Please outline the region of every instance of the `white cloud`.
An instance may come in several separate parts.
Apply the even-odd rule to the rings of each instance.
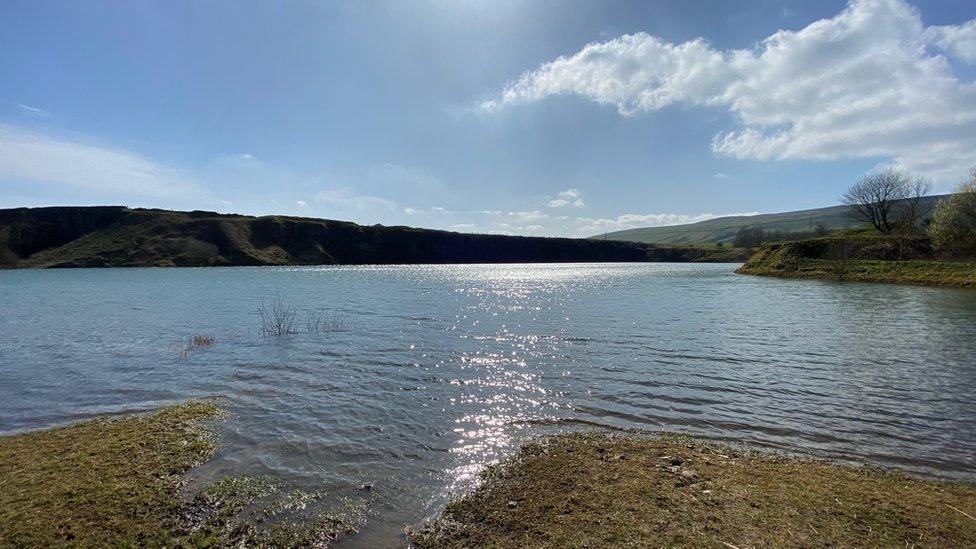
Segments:
[[[564,215],[554,215],[538,210],[510,211],[486,210],[460,211],[434,206],[430,207],[405,207],[398,211],[412,217],[408,222],[431,228],[440,228],[454,231],[493,234],[531,235],[587,237],[603,233],[634,228],[692,223],[721,216],[713,213],[687,214],[670,213],[636,214],[630,213],[608,218],[601,218]],[[583,196],[577,189],[570,189],[556,195],[567,199]],[[744,214],[736,213],[721,215],[755,215],[756,211]]]
[[[14,106],[21,114],[29,116],[34,116],[39,117],[46,118],[50,117],[50,113],[46,110],[20,103],[15,103]]]
[[[304,200],[297,200],[296,203],[299,207],[303,208],[307,207],[307,202]]]
[[[186,176],[178,171],[138,154],[122,149],[83,143],[79,141],[55,137],[0,123],[0,181],[54,183],[91,191],[113,192],[112,196],[174,197],[200,192]]]
[[[316,193],[313,197],[314,201],[344,213],[357,212],[389,213],[397,210],[397,202],[380,197],[365,195],[356,195],[344,189],[332,189]]]
[[[780,30],[753,49],[717,50],[702,38],[675,45],[645,33],[625,35],[606,42],[589,44],[576,54],[564,56],[528,72],[506,87],[499,98],[482,103],[481,108],[490,111],[561,94],[576,94],[616,108],[624,117],[649,112],[674,104],[725,108],[733,114],[740,127],[714,136],[711,149],[719,155],[743,159],[794,159],[823,160],[882,157],[894,164],[944,180],[952,180],[976,161],[976,84],[959,81],[947,56],[962,61],[976,60],[976,20],[955,26],[925,28],[918,11],[902,0],[854,0],[834,18],[817,21],[797,31]]]
[[[729,176],[727,174],[720,172],[718,173],[716,173],[712,176],[716,179],[725,179]]]
[[[484,103],[483,108],[491,110],[503,104],[516,104],[539,100],[551,95],[573,93],[582,95],[596,102],[615,106],[621,114],[628,115],[654,110],[679,101],[699,102],[722,91],[730,73],[722,54],[711,49],[707,42],[700,39],[678,45],[670,44],[643,32],[616,38],[607,42],[590,44],[571,57],[561,57],[523,75],[503,91],[501,99]]]
[[[441,216],[464,213],[450,210],[446,208],[438,206],[434,206],[426,208],[427,209],[408,206],[409,207],[404,207],[402,211],[406,214],[412,216]],[[473,212],[476,213],[483,213],[481,212]]]
[[[548,215],[538,210],[534,210],[532,211],[511,211],[507,213],[508,216],[516,219],[521,222],[529,222],[542,220],[548,218]]]
[[[926,29],[926,36],[937,46],[951,55],[969,63],[976,63],[976,19],[960,25],[944,26],[934,26]]]
[[[572,206],[576,208],[581,208],[585,207],[585,204],[581,197],[581,192],[577,189],[572,188],[558,193],[557,197],[547,201],[545,205],[549,208],[560,208],[568,206]]]
[[[647,227],[676,225],[700,222],[718,217],[732,216],[755,215],[759,212],[737,213],[717,215],[712,213],[692,214],[659,213],[651,214],[623,214],[614,218],[577,218],[576,231],[578,235],[585,236],[595,235],[600,233]]]

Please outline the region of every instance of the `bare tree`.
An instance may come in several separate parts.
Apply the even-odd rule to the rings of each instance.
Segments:
[[[866,175],[846,192],[841,202],[850,206],[855,215],[868,221],[880,232],[887,234],[898,228],[913,228],[918,221],[920,200],[927,194],[930,187],[927,181],[921,178],[909,176],[903,172],[891,169],[888,169]]]
[[[902,233],[908,234],[916,231],[919,226],[922,213],[920,209],[921,200],[931,191],[932,186],[930,182],[924,178],[919,176],[909,178],[904,189],[904,197],[898,208],[898,227]]]

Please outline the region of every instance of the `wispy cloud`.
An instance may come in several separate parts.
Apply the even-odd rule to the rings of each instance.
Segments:
[[[382,197],[357,194],[353,191],[345,189],[331,189],[314,193],[313,202],[344,212],[352,211],[382,213],[395,212],[398,208],[396,202]]]
[[[89,144],[81,141],[52,136],[0,123],[0,180],[15,183],[38,182],[58,184],[91,191],[111,191],[117,196],[172,197],[198,191],[197,186],[183,173],[139,154],[119,148]]]
[[[50,113],[46,110],[30,106],[25,104],[19,103],[15,103],[14,106],[20,114],[28,116],[32,116],[45,118],[50,117]]]
[[[755,215],[759,212],[718,214],[710,213],[687,214],[681,213],[650,213],[646,214],[626,213],[611,217],[595,217],[564,215],[555,215],[539,210],[519,210],[507,211],[497,210],[457,211],[436,207],[423,208],[407,207],[402,210],[405,214],[414,218],[418,224],[457,231],[496,234],[516,234],[577,237],[587,237],[607,232],[646,227],[685,224],[726,216]],[[576,197],[581,194],[576,190]],[[564,210],[568,213],[574,210]]]
[[[538,210],[534,210],[530,211],[511,211],[506,214],[510,217],[521,222],[529,222],[542,220],[548,218],[548,215]]]
[[[757,215],[758,211],[748,213],[733,213],[717,215],[712,213],[690,214],[663,213],[641,214],[622,214],[614,218],[577,218],[576,232],[578,236],[590,236],[605,232],[610,232],[647,227],[678,225],[698,222],[725,216]]]

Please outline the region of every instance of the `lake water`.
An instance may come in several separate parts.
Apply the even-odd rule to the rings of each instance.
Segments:
[[[149,409],[193,397],[217,396],[233,417],[218,426],[219,454],[192,474],[201,480],[232,473],[273,473],[292,485],[327,489],[332,496],[362,502],[370,511],[361,534],[344,542],[354,546],[399,545],[403,528],[435,513],[450,494],[470,488],[482,466],[512,451],[525,436],[593,426],[681,431],[751,445],[958,478],[976,479],[976,291],[735,276],[731,264],[565,264],[561,265],[496,265],[0,271],[0,434],[45,427],[98,414]],[[274,295],[302,309],[295,328],[305,330],[304,310],[327,309],[341,316],[345,331],[273,337],[261,333],[260,305]],[[211,333],[217,344],[182,353],[186,338]],[[359,489],[367,481],[375,486],[368,494]]]

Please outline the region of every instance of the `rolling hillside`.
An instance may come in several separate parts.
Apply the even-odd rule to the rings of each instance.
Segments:
[[[822,224],[830,230],[843,229],[857,226],[862,223],[848,215],[845,205],[781,213],[722,217],[690,224],[632,229],[591,236],[592,239],[601,239],[671,245],[710,244],[722,242],[731,242],[740,228],[759,228],[770,230],[789,232],[810,231],[818,224]],[[922,209],[924,216],[929,216],[936,202],[945,195],[924,197]]]
[[[278,216],[256,217],[200,211],[182,212],[109,206],[0,209],[0,268],[65,267],[205,266],[271,265],[563,262],[743,261],[747,256],[740,250],[720,250],[618,241],[469,234],[406,227],[366,226],[344,221]]]

